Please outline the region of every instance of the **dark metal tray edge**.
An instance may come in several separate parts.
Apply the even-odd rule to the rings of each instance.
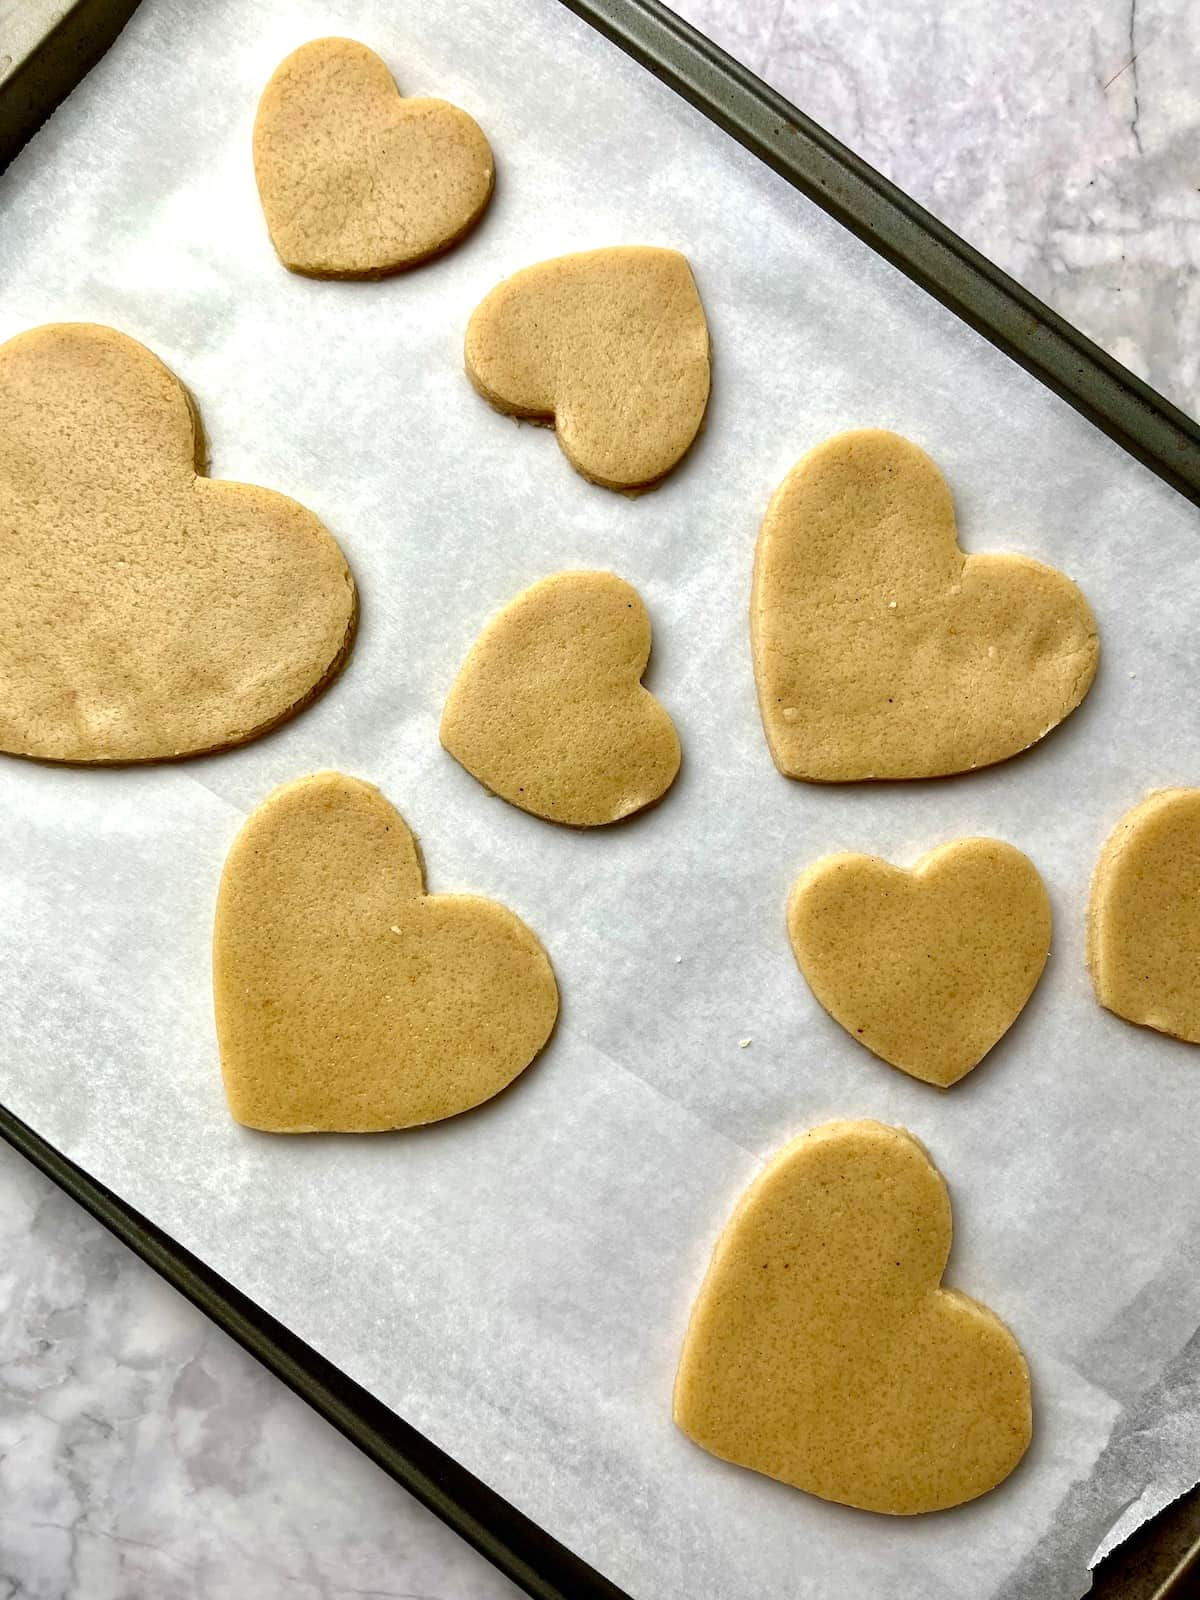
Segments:
[[[0,56],[0,173],[58,105],[108,49],[137,7],[139,0],[75,0],[46,31],[13,56]],[[29,10],[34,11],[39,3],[52,13],[59,8],[44,0],[34,0]]]

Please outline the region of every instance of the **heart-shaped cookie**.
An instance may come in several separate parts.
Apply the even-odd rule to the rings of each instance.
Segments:
[[[1200,788],[1155,791],[1123,817],[1103,848],[1093,879],[1088,924],[1088,961],[1097,998],[1104,1007],[1123,1018],[1189,1042],[1200,1043]]]
[[[709,336],[704,312],[687,259],[674,250],[649,247],[617,247],[559,257],[524,269],[497,286],[472,314],[465,340],[466,371],[478,391],[496,409],[519,418],[553,420],[561,448],[578,471],[592,482],[614,489],[636,489],[656,483],[678,463],[699,431],[707,404],[710,380]]]
[[[1008,1030],[1030,997],[1044,967],[1050,948],[1051,910],[1045,886],[1030,859],[1008,843],[988,838],[963,838],[927,853],[910,872],[877,857],[848,852],[824,858],[810,866],[796,882],[788,906],[788,929],[796,960],[819,1002],[850,1035],[883,1060],[928,1083],[947,1088],[969,1072]]]
[[[377,1131],[428,1123],[468,1110],[498,1093],[530,1063],[547,1041],[557,1014],[558,992],[549,961],[533,932],[502,904],[472,895],[426,895],[417,843],[399,814],[373,786],[334,771],[282,785],[253,813],[234,842],[222,874],[214,930],[213,961],[216,1020],[226,1093],[233,1116],[247,1126],[274,1132]]]
[[[971,770],[1004,760],[1039,740],[1079,705],[1093,681],[1099,650],[1094,618],[1081,592],[1064,574],[1029,558],[1005,554],[966,555],[959,549],[951,494],[934,463],[913,444],[893,433],[865,429],[836,436],[811,451],[785,479],[769,506],[756,547],[751,626],[754,663],[763,726],[776,767],[789,777],[828,782],[929,777]]]
[[[0,750],[50,760],[93,763],[145,761],[219,749],[251,739],[301,708],[335,675],[350,648],[356,616],[356,590],[339,547],[316,517],[297,503],[271,490],[201,477],[199,426],[184,387],[148,349],[113,329],[84,323],[37,327],[0,345],[0,545],[5,561],[0,638]]]
[[[489,790],[534,815],[578,827],[610,823],[655,803],[673,783],[680,764],[679,742],[670,716],[640,682],[648,660],[652,635],[649,618],[635,589],[609,572],[566,572],[544,579],[522,592],[484,629],[465,662],[446,702],[439,733],[443,747]]]
[[[986,1306],[940,1284],[953,1234],[947,1187],[920,1143],[906,1131],[869,1121],[820,1126],[786,1146],[749,1187],[718,1242],[691,1316],[675,1386],[674,1415],[679,1428],[713,1454],[834,1502],[879,1512],[910,1514],[946,1508],[977,1497],[1000,1483],[1017,1465],[1031,1438],[1030,1380],[1022,1352],[1006,1326]]]
[[[385,62],[365,45],[346,38],[322,38],[303,45],[279,65],[262,94],[254,127],[253,152],[258,190],[272,241],[283,263],[294,272],[321,278],[375,278],[435,257],[457,242],[477,221],[492,194],[494,171],[491,147],[475,121],[459,108],[436,98],[403,99]]]

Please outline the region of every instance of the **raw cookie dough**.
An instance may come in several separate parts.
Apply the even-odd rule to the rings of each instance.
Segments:
[[[284,265],[294,272],[321,278],[374,278],[417,264],[448,249],[472,227],[488,204],[494,181],[493,153],[481,129],[465,111],[437,98],[402,98],[387,65],[375,52],[354,40],[333,37],[310,41],[285,59],[275,71],[260,100],[253,135],[254,169],[271,239]]]
[[[522,592],[486,626],[465,662],[446,702],[439,735],[446,750],[492,792],[536,816],[581,827],[609,823],[655,803],[672,784],[680,764],[680,746],[672,721],[660,704],[640,683],[651,650],[651,623],[635,589],[609,572],[566,572],[544,579]]]
[[[755,560],[751,630],[760,712],[774,763],[788,777],[828,782],[929,777],[971,770],[1008,758],[1039,740],[1081,703],[1094,678],[1099,650],[1095,622],[1083,595],[1066,575],[1029,558],[1010,554],[965,555],[958,546],[951,493],[934,463],[912,443],[891,432],[862,429],[830,438],[803,458],[777,490],[761,527]]]
[[[273,490],[197,476],[204,459],[199,425],[184,387],[147,348],[111,328],[84,323],[36,327],[0,346],[0,545],[7,561],[0,599],[0,749],[12,754],[79,763],[146,761],[216,750],[249,740],[300,709],[336,674],[349,651],[356,618],[355,586],[337,542],[310,511]]]
[[[215,919],[213,954],[215,1010],[224,1082],[232,1115],[247,1126],[274,1132],[377,1131],[427,1123],[457,1114],[494,1096],[527,1066],[547,1042],[558,1011],[558,991],[547,956],[532,931],[503,905],[472,895],[427,895],[417,843],[403,820],[375,787],[336,772],[323,772],[282,785],[251,815],[232,846],[222,874]]]
[[[999,1484],[1021,1460],[1031,1437],[1030,1379],[1021,1350],[1005,1325],[984,1305],[939,1284],[951,1245],[952,1223],[947,1187],[921,1145],[909,1132],[870,1121],[837,1121],[820,1126],[786,1146],[749,1187],[720,1238],[690,1319],[675,1386],[674,1420],[696,1443],[720,1457],[838,1503],[894,1515],[933,1511],[973,1499]]]
[[[885,1061],[926,1082],[947,1088],[969,1072],[1010,1028],[1035,988],[1049,954],[1052,912],[1044,884],[1030,859],[1008,843],[988,838],[962,838],[927,853],[910,872],[875,857],[847,852],[817,860],[797,880],[788,903],[788,929],[796,960],[819,1002],[852,1037]]]
[[[630,489],[649,486],[671,470],[692,444],[704,417],[710,385],[709,336],[704,312],[687,259],[674,250],[650,247],[615,247],[550,259],[518,272],[495,288],[473,312],[465,338],[466,371],[478,391],[496,409],[519,418],[552,419],[563,451],[582,476],[607,488]]]
[[[1088,962],[1097,998],[1104,1007],[1126,1019],[1192,1043],[1200,1043],[1200,789],[1157,790],[1125,814],[1105,844],[1093,877],[1088,924]]]

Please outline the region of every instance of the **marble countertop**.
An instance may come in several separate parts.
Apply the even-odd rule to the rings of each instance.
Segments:
[[[303,1600],[506,1600],[520,1593],[12,1151],[0,1144],[0,1600],[230,1600],[281,1595]],[[1086,0],[1060,7],[1010,0],[1001,15],[989,0],[676,0],[678,9],[1111,352],[1194,416],[1200,403],[1200,8],[1184,0]]]
[[[1081,0],[1057,7],[1024,0],[912,0],[675,0],[678,10],[1097,342],[1191,415],[1200,411],[1200,342],[1192,334],[1200,315],[1200,10],[1186,0]]]

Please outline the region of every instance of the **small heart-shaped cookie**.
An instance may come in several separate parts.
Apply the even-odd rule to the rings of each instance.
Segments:
[[[969,1072],[1008,1030],[1030,997],[1044,967],[1050,948],[1051,910],[1045,886],[1029,858],[1006,842],[987,838],[963,838],[931,851],[909,872],[876,857],[846,852],[818,860],[799,877],[789,901],[788,926],[795,959],[819,1002],[850,1035],[883,1060],[928,1083],[947,1088]]]
[[[200,477],[199,426],[184,387],[148,349],[113,329],[84,323],[37,327],[0,345],[0,545],[5,563],[0,613],[0,750],[60,762],[103,763],[155,760],[219,749],[249,740],[301,708],[336,674],[349,651],[356,618],[355,586],[337,543],[314,515],[295,502],[268,489]]]
[[[1124,815],[1104,846],[1094,874],[1088,923],[1088,962],[1098,1000],[1107,1009],[1124,1018],[1188,1042],[1200,1043],[1200,789],[1171,789],[1154,792]]]
[[[492,792],[534,815],[577,827],[614,822],[656,802],[672,784],[680,764],[679,742],[670,716],[640,682],[650,654],[651,624],[636,590],[608,572],[566,572],[544,579],[521,593],[482,631],[448,696],[439,733],[445,749]]]
[[[1031,1387],[1023,1354],[1007,1327],[985,1306],[940,1284],[953,1234],[947,1187],[920,1143],[903,1129],[841,1120],[817,1128],[786,1146],[749,1187],[718,1242],[690,1320],[675,1386],[674,1420],[695,1442],[715,1455],[831,1501],[873,1511],[904,1515],[943,1509],[977,1497],[999,1484],[1019,1462],[1031,1438]]]
[[[322,38],[303,45],[278,66],[260,100],[253,135],[254,170],[271,239],[283,263],[294,272],[321,278],[374,278],[437,256],[459,240],[480,217],[492,193],[494,174],[491,147],[475,121],[459,108],[436,98],[403,99],[385,62],[365,45],[345,38]]]
[[[1081,591],[1063,573],[1021,555],[965,555],[959,547],[951,495],[936,465],[915,445],[886,430],[864,430],[837,435],[812,451],[789,473],[770,504],[760,532],[755,562],[751,630],[760,712],[774,763],[786,776],[823,782],[930,777],[977,769],[1008,758],[1042,738],[1080,704],[1093,681],[1099,653],[1095,622]]]
[[[692,444],[704,417],[710,385],[709,335],[705,315],[687,259],[674,250],[649,247],[617,247],[559,257],[521,270],[494,289],[472,314],[465,341],[466,371],[479,393],[496,409],[519,418],[553,420],[561,448],[579,472],[594,483],[614,489],[645,488],[670,472]]]
[[[416,841],[399,814],[373,786],[334,771],[283,784],[252,814],[235,841],[223,869],[214,928],[213,962],[216,1021],[226,1093],[233,1116],[247,1126],[273,1132],[378,1131],[428,1123],[468,1110],[500,1092],[533,1060],[549,1038],[558,1010],[558,991],[547,956],[532,931],[502,904],[472,895],[427,895]]]

